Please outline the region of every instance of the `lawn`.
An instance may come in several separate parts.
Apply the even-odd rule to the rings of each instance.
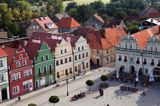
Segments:
[[[85,4],[91,4],[89,3],[96,1],[100,1],[98,0],[75,0],[71,1],[65,1],[64,4],[65,8],[67,4],[74,1],[75,3],[76,1],[78,5]],[[107,3],[111,0],[101,0],[102,2]]]

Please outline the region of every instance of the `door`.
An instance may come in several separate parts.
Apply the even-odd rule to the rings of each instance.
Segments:
[[[2,94],[2,101],[8,99],[7,94],[7,88],[4,88],[1,90]]]
[[[99,67],[99,59],[97,59],[97,64]]]

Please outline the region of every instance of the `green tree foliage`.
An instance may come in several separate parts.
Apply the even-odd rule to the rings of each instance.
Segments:
[[[100,79],[102,80],[100,81],[107,81],[108,80],[108,76],[106,75],[101,75]]]
[[[33,103],[29,103],[31,104],[28,104],[28,106],[37,106],[37,105]]]
[[[127,21],[126,24],[126,28],[127,32],[130,32],[132,34],[137,32],[140,31],[138,24],[139,23],[135,21],[131,22]]]
[[[60,101],[58,100],[60,100],[58,96],[52,96],[49,98],[49,102],[54,104],[54,105]]]
[[[14,36],[21,35],[20,33],[22,33],[22,30],[20,26],[23,23],[27,23],[31,20],[32,16],[32,11],[30,3],[25,0],[1,0],[0,3],[0,27],[4,29],[4,30],[8,32],[10,38],[11,37],[14,35]]]
[[[91,86],[95,85],[93,84],[95,83],[91,80],[87,80],[86,83],[86,85]]]
[[[47,9],[47,14],[51,17],[55,16],[54,15],[54,14],[61,13],[63,10],[63,4],[62,0],[48,0],[47,2],[46,11]]]

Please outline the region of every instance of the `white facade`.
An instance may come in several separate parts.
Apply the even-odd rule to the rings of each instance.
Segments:
[[[55,49],[55,63],[56,69],[55,67],[56,75],[55,73],[56,77],[56,81],[64,80],[71,77],[72,75],[73,77],[73,58],[72,51],[72,47],[70,42],[63,39],[62,40],[60,44],[57,44],[56,48]]]
[[[89,44],[88,44],[86,39],[85,38],[81,36],[77,41],[75,44],[75,47],[73,48],[74,58],[74,75],[84,74],[88,71],[90,70],[90,53]]]
[[[137,76],[143,75],[151,77],[152,75],[154,78],[154,80],[159,81],[160,81],[160,41],[158,37],[157,36],[153,36],[148,42],[146,46],[145,44],[145,48],[141,49],[137,44],[137,42],[135,38],[131,35],[126,35],[128,36],[124,36],[121,40],[121,42],[118,46],[117,44],[116,53],[116,66],[117,74],[121,71],[127,73],[135,74]]]
[[[9,87],[8,74],[7,61],[7,57],[0,57],[0,102],[2,102],[4,100],[10,99],[9,91]]]

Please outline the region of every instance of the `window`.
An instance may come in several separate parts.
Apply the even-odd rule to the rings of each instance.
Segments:
[[[83,52],[82,57],[83,59],[85,56]]]
[[[44,71],[45,74],[47,70],[46,67],[43,67]]]
[[[20,72],[16,73],[14,73],[11,75],[11,79],[12,81],[16,81],[16,80],[20,79]]]
[[[23,57],[22,53],[21,55],[20,53],[19,58],[22,59]]]
[[[82,50],[84,50],[84,46],[82,46]]]
[[[88,52],[86,52],[86,57],[88,57]]]
[[[38,73],[40,76],[41,72],[41,69],[39,67],[38,69]]]
[[[148,74],[148,68],[145,68],[145,74]]]
[[[44,60],[42,56],[41,59],[42,63]]]
[[[88,61],[86,64],[86,68],[88,68]]]
[[[47,54],[46,59],[47,61],[49,56]]]
[[[19,92],[19,86],[15,86],[17,87],[13,87],[13,94],[18,94]]]
[[[67,53],[67,49],[65,49],[65,53]]]
[[[3,67],[3,62],[4,61],[0,60],[0,67]]]
[[[77,72],[77,66],[75,66],[75,72]]]
[[[60,78],[60,75],[58,71],[57,74],[57,78]]]
[[[30,70],[25,70],[24,73],[24,77],[27,77],[32,75],[32,69],[28,69]]]
[[[71,57],[69,57],[69,62],[71,62]]]
[[[52,71],[52,65],[50,65],[49,68],[50,71]]]
[[[69,72],[68,74],[68,69],[67,70],[66,68],[65,73],[68,77]]]
[[[26,90],[32,88],[32,80],[28,80],[28,81],[23,82],[23,89]]]
[[[4,75],[2,74],[0,74],[0,82],[3,82],[4,80]]]
[[[23,66],[26,66],[27,64],[26,60],[23,60]]]
[[[99,51],[97,49],[97,54],[99,54]]]
[[[81,55],[79,53],[79,59],[81,59]]]
[[[80,47],[78,47],[78,51],[80,51]]]
[[[67,58],[65,58],[65,63],[67,63]]]
[[[20,62],[18,60],[16,63],[16,67],[19,68],[20,66]]]
[[[63,59],[59,60],[61,61],[61,64],[63,64]]]
[[[75,55],[75,60],[77,60],[77,55]]]
[[[70,74],[72,74],[72,68],[70,68]]]
[[[61,54],[63,54],[63,50],[61,50]]]
[[[57,59],[56,63],[57,67],[59,65],[59,61]]]

